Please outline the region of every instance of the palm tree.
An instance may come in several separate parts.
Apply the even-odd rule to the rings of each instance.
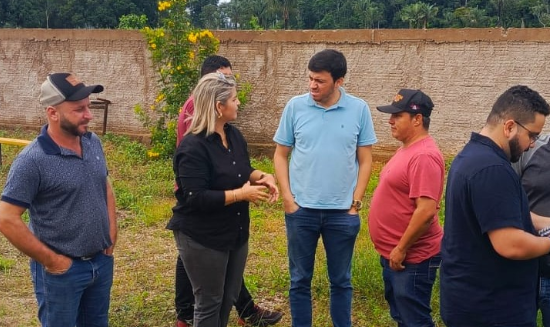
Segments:
[[[207,4],[209,5],[204,6],[202,9],[200,16],[200,20],[203,27],[209,29],[219,29],[219,28],[221,24],[221,17],[220,12],[217,5]]]
[[[503,9],[505,2],[505,0],[492,0],[490,1],[497,10],[497,18],[498,16],[497,26],[502,26],[502,15]]]
[[[239,6],[241,2],[234,1],[229,2],[220,3],[219,7],[221,19],[224,23],[224,27],[232,29],[238,29],[242,27],[241,20],[241,11]]]
[[[428,4],[421,2],[417,4],[419,4],[422,15],[423,29],[427,29],[428,24],[429,20],[437,15],[438,11],[438,7]]]
[[[358,0],[353,6],[354,14],[360,17],[362,28],[373,28],[375,21],[379,23],[383,18],[383,10],[380,3],[374,3],[370,0]]]
[[[429,20],[436,16],[438,11],[438,7],[424,3],[425,2],[419,2],[417,3],[411,4],[404,7],[399,13],[401,18],[405,22],[409,22],[409,28],[419,28],[422,24],[422,28],[426,29],[428,25]]]
[[[399,13],[400,17],[403,22],[409,22],[409,28],[419,28],[421,22],[423,22],[425,14],[422,4],[424,4],[420,2],[405,6]]]
[[[266,29],[269,24],[270,13],[270,9],[269,5],[266,1],[258,0],[246,0],[241,2],[242,8],[248,16],[247,22],[249,22],[252,17],[257,17],[258,23],[262,28]]]
[[[274,8],[277,8],[281,15],[283,22],[283,26],[284,30],[289,29],[290,23],[290,18],[291,14],[295,14],[297,12],[298,2],[297,0],[271,0],[272,3]]]
[[[540,3],[530,8],[531,13],[535,16],[540,24],[544,27],[546,27],[550,22],[550,15],[548,6],[549,5],[538,2]]]

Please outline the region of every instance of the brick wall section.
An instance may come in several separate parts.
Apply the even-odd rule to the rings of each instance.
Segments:
[[[152,69],[146,42],[139,32],[114,30],[58,30],[24,29],[20,30],[0,29],[0,124],[12,126],[16,124],[28,127],[35,127],[46,123],[44,112],[38,101],[40,86],[49,72],[69,71],[74,72],[78,78],[88,84],[102,84],[106,89],[97,96],[113,101],[109,107],[107,127],[108,131],[123,133],[146,133],[133,113],[135,104],[150,105],[156,96],[156,76]],[[103,112],[95,109],[91,128],[97,131],[101,131]]]
[[[246,136],[252,149],[270,153],[273,148],[272,138],[285,103],[293,96],[307,91],[307,62],[314,53],[325,48],[339,49],[347,56],[349,68],[345,83],[346,91],[366,100],[370,105],[379,142],[375,147],[375,155],[387,156],[399,145],[390,135],[386,115],[378,112],[375,106],[389,103],[399,88],[420,88],[431,96],[436,106],[432,116],[431,131],[446,154],[453,155],[465,144],[471,131],[479,131],[496,97],[511,85],[528,84],[550,100],[550,29],[446,29],[442,30],[355,30],[320,31],[215,31],[221,42],[219,54],[228,57],[243,80],[253,84],[251,100],[241,112],[236,123]],[[146,134],[133,114],[134,104],[150,105],[155,98],[156,78],[149,59],[146,43],[139,32],[111,30],[18,30],[0,29],[0,125],[12,125],[38,126],[44,122],[43,113],[38,103],[39,86],[48,72],[68,70],[74,72],[87,83],[102,83],[106,89],[100,96],[113,102],[109,110],[108,131],[120,133]],[[95,123],[102,123],[99,112]]]

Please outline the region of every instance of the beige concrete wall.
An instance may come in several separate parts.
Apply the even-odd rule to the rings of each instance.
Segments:
[[[39,126],[45,123],[45,115],[38,101],[41,84],[49,72],[71,71],[87,84],[103,84],[106,90],[98,96],[113,101],[109,108],[107,126],[108,131],[127,133],[146,133],[133,113],[133,109],[136,104],[150,105],[156,96],[156,76],[152,68],[146,43],[140,33],[115,30],[58,30],[24,29],[20,30],[0,29],[0,124],[5,125]],[[92,127],[100,132],[102,122],[102,111],[96,110]]]
[[[370,104],[379,141],[374,151],[379,155],[387,155],[399,144],[390,137],[386,116],[377,112],[375,106],[389,103],[399,88],[420,88],[431,96],[436,106],[432,118],[431,131],[446,154],[455,154],[469,138],[469,133],[480,129],[495,98],[507,88],[516,84],[527,84],[550,100],[550,29],[447,29],[442,30],[351,30],[329,31],[215,31],[221,42],[219,53],[231,59],[236,72],[253,85],[251,101],[241,112],[236,123],[254,148],[273,149],[272,138],[285,103],[293,96],[307,91],[307,62],[314,53],[325,48],[334,48],[343,52],[348,60],[348,73],[345,84],[347,91],[366,100]],[[109,110],[108,131],[141,134],[146,132],[135,118],[132,107],[138,103],[148,106],[155,97],[156,79],[149,60],[145,42],[139,32],[108,30],[0,30],[0,124],[38,126],[45,121],[37,100],[40,84],[49,71],[69,70],[75,72],[87,83],[102,83],[107,90],[99,96],[114,101]]]

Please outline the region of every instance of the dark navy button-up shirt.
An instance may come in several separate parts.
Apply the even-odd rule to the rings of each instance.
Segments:
[[[534,234],[534,228],[531,220],[527,198],[518,176],[514,171],[505,152],[489,138],[473,132],[471,140],[455,158],[448,173],[445,203],[445,212],[444,235],[441,248],[442,260],[440,272],[440,305],[441,315],[445,323],[450,326],[534,326],[536,315],[537,272],[538,266],[536,259],[526,260],[513,260],[500,256],[492,246],[488,232],[503,228],[516,228]]]

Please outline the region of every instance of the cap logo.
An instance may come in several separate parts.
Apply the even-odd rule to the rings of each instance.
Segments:
[[[425,117],[430,117],[433,107],[434,106],[430,98],[420,90],[410,89],[401,89],[393,98],[393,102],[389,105],[375,107],[380,111],[385,113],[394,114],[402,112],[408,112],[414,115],[421,114]]]
[[[75,76],[71,74],[66,77],[67,82],[71,84],[72,86],[76,86],[77,85],[81,83],[77,80],[76,76]]]
[[[402,100],[403,98],[404,97],[400,94],[398,94],[396,95],[395,96],[393,101],[395,102],[398,102]]]

